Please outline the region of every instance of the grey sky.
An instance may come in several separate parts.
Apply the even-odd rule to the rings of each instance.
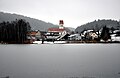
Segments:
[[[8,12],[13,13],[15,13],[27,16],[34,18],[36,18],[44,21],[53,23],[54,24],[58,24],[58,21],[61,19],[63,19],[65,23],[65,26],[70,27],[74,27],[74,28],[78,26],[86,23],[89,22],[99,19],[112,19],[119,20],[120,18],[120,0],[0,0],[0,11]]]

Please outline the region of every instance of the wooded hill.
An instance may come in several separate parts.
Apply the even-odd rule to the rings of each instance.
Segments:
[[[107,20],[103,19],[105,20],[97,20],[96,22],[96,20],[92,22],[90,22],[86,24],[80,26],[75,29],[75,32],[80,33],[85,30],[93,30],[94,29],[95,30],[99,30],[105,26],[109,28],[113,28],[112,27],[115,29],[120,29],[120,22],[119,21],[111,20]]]
[[[28,22],[30,23],[31,29],[36,30],[45,31],[49,28],[54,27],[58,27],[58,25],[55,25],[51,23],[44,22],[44,21],[32,18],[21,15],[16,14],[12,14],[8,13],[0,12],[0,23],[4,22],[3,21],[7,22],[8,20],[10,22],[15,20],[18,19],[24,19]]]

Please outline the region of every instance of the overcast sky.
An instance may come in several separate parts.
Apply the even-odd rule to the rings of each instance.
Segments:
[[[80,25],[99,19],[110,19],[119,20],[120,18],[120,0],[0,0],[0,11],[12,13],[15,13],[27,16],[34,18],[36,18],[44,21],[53,23],[54,24],[58,24],[59,20],[64,20],[65,25],[63,25],[69,27],[73,27],[75,28]]]

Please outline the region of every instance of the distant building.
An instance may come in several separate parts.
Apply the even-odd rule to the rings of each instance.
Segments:
[[[59,27],[55,28],[49,28],[46,34],[47,39],[58,39],[59,40],[63,38],[67,33],[67,32],[64,26],[62,25],[64,25],[64,21],[62,20],[60,20],[59,23]]]
[[[48,31],[49,32],[59,33],[60,34],[65,31],[65,29],[63,25],[64,25],[64,21],[63,20],[59,20],[59,27],[57,28],[49,28]]]
[[[69,37],[68,35],[69,39],[70,40],[81,40],[81,38],[80,34],[71,34]]]
[[[81,33],[81,38],[84,40],[94,40],[98,38],[98,36],[97,32],[96,32],[93,30],[86,30]]]
[[[63,34],[61,33],[65,31],[65,29],[55,28],[49,28],[48,31],[49,32],[61,34]]]
[[[41,32],[38,30],[34,31],[29,31],[27,34],[27,39],[29,39],[35,41],[41,38]]]
[[[93,31],[94,32],[90,32],[89,35],[92,39],[93,40],[97,39],[98,37],[97,33]]]
[[[111,41],[116,41],[120,42],[120,30],[115,30],[114,29],[113,34],[109,35],[111,36]]]

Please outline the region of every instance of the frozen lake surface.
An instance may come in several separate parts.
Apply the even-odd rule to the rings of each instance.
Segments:
[[[120,78],[120,44],[35,44],[17,45],[11,44],[7,45],[1,44],[0,47],[0,78],[3,77],[8,76],[11,78]]]

